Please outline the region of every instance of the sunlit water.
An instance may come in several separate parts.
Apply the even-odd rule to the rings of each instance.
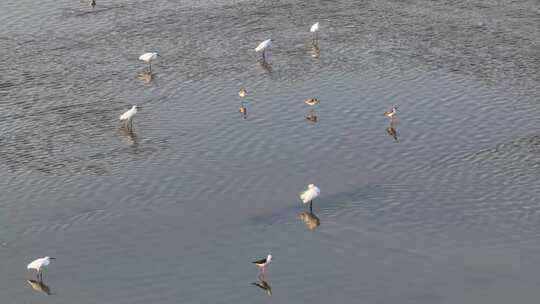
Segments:
[[[536,303],[539,295],[540,175],[539,89],[540,75],[540,4],[536,1],[317,1],[99,1],[93,11],[84,1],[5,1],[0,2],[0,171],[0,299],[2,303],[511,303]],[[50,297],[25,280],[33,278],[24,268],[29,261],[45,254],[59,259],[43,274]],[[315,218],[305,214],[297,195],[309,183],[318,184],[323,194],[314,203]],[[274,258],[266,276],[272,295],[255,286],[257,270],[250,262],[271,252]],[[144,107],[135,119],[133,135],[119,128],[118,116],[134,103]],[[150,84],[139,78],[145,66],[137,57],[147,51],[159,51],[161,56],[153,65],[154,77]],[[269,36],[276,40],[268,55],[271,71],[258,64],[253,48]],[[381,113],[398,104],[397,141],[387,134],[388,120]],[[320,56],[314,56],[308,27],[317,20],[321,23]],[[304,119],[309,109],[302,101],[317,96],[317,124]],[[247,120],[238,113],[240,87],[247,87]]]

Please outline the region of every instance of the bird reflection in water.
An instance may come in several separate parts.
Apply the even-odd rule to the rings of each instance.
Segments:
[[[265,59],[262,59],[258,61],[258,65],[263,68],[266,72],[271,73],[272,71],[271,63],[270,65]]]
[[[146,70],[139,74],[137,78],[140,80],[141,80],[146,84],[148,84],[152,82],[154,77],[154,74],[150,71]]]
[[[396,129],[393,121],[391,121],[389,126],[385,129],[388,135],[394,138],[395,141],[399,140],[398,139],[397,135],[397,131]]]
[[[320,220],[314,213],[307,211],[303,211],[303,212],[299,214],[299,217],[309,230],[313,230],[320,226]]]
[[[138,145],[138,138],[136,133],[131,129],[125,127],[121,127],[120,129],[122,137],[127,144],[130,145],[134,145],[134,146]]]
[[[253,285],[258,287],[266,292],[266,294],[270,296],[272,292],[270,284],[265,280],[264,276],[259,276],[257,282],[251,283]]]
[[[314,109],[310,109],[310,110],[307,115],[306,118],[309,121],[315,123],[318,121],[318,118],[316,114]]]
[[[244,119],[247,119],[247,109],[246,107],[242,102],[239,109],[239,111]]]
[[[311,50],[311,56],[314,58],[319,58],[320,56],[320,50],[319,45],[317,41],[315,41],[312,43]]]
[[[241,88],[238,94],[240,96],[241,100],[239,111],[244,119],[247,119],[247,109],[245,105],[244,104],[244,99],[247,95],[247,91],[245,88]]]
[[[40,292],[42,292],[48,295],[53,295],[53,294],[50,289],[43,281],[33,280],[27,280],[33,290]]]

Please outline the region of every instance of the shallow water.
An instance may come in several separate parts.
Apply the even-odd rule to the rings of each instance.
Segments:
[[[540,195],[540,135],[538,125],[540,66],[540,4],[536,1],[335,1],[100,1],[94,10],[76,1],[7,1],[0,2],[0,61],[0,170],[4,173],[0,183],[0,298],[3,303],[320,303],[332,302],[399,303],[535,303],[538,296]],[[35,292],[25,279],[33,278],[24,265],[42,254],[59,258],[43,275],[53,295]],[[313,207],[321,226],[303,224],[298,192],[313,181],[323,190]],[[270,252],[274,257],[266,278],[272,289],[272,297],[254,285],[257,271],[249,262]],[[149,84],[137,78],[145,66],[136,59],[141,53],[156,50],[162,55],[153,66],[155,77]],[[144,107],[135,120],[134,135],[119,129],[118,115],[134,104]],[[252,48],[269,36],[276,40],[269,54],[271,72],[258,64]],[[308,29],[315,20],[321,22],[320,57],[313,58]],[[387,134],[388,121],[381,114],[398,103],[397,141]],[[316,96],[318,123],[306,122],[307,107],[302,100]],[[247,120],[239,115],[238,89],[247,87]]]

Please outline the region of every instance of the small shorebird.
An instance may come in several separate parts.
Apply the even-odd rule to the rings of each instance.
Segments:
[[[267,294],[267,295],[271,295],[272,292],[270,284],[265,280],[261,278],[259,278],[259,281],[252,283],[251,284],[260,288],[264,290]]]
[[[51,260],[55,260],[55,258],[47,256],[45,257],[36,259],[27,265],[27,269],[32,269],[36,270],[36,274],[38,281],[42,281],[43,274],[42,272],[44,267],[48,266],[50,264]]]
[[[272,260],[272,256],[273,255],[269,254],[268,255],[266,258],[258,260],[251,262],[253,263],[259,268],[260,272],[260,274],[264,276],[265,271],[266,267],[270,262]]]
[[[239,112],[242,114],[244,119],[248,118],[247,117],[247,109],[242,103],[239,109]]]
[[[95,0],[91,0],[90,3],[90,5],[93,9],[96,5],[96,1]]]
[[[152,71],[151,64],[152,61],[156,59],[159,55],[157,52],[147,52],[149,53],[145,53],[139,57],[139,60],[144,61],[147,63],[148,63],[150,73]]]
[[[310,32],[313,33],[313,41],[314,41],[318,40],[317,32],[318,32],[320,27],[319,26],[319,22],[317,22],[313,24],[310,29]]]
[[[247,90],[245,88],[241,88],[239,92],[238,93],[241,98],[245,98],[247,95]]]
[[[133,125],[132,124],[134,116],[135,116],[140,108],[139,106],[135,105],[131,107],[131,109],[123,113],[119,118],[128,128],[130,130],[132,130]]]
[[[300,194],[300,198],[304,204],[310,203],[310,212],[313,213],[312,208],[312,201],[320,195],[320,189],[316,186],[313,184],[308,184],[308,189],[303,192]]]
[[[262,51],[262,57],[263,61],[266,61],[265,53],[266,49],[271,47],[272,43],[272,39],[268,39],[262,42],[255,48],[255,52],[259,52]]]
[[[310,106],[313,106],[318,104],[319,103],[318,99],[314,98],[309,98],[304,101],[304,103]]]
[[[397,112],[397,106],[393,106],[395,107],[392,107],[390,111],[388,111],[384,112],[384,116],[389,118],[392,119],[393,119]]]

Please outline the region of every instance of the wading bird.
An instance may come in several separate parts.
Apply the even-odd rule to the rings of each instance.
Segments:
[[[241,88],[239,92],[240,93],[238,93],[241,98],[245,98],[247,95],[247,90],[245,88]]]
[[[318,104],[319,103],[318,99],[314,98],[309,98],[304,101],[304,103],[310,106],[313,106]]]
[[[273,255],[269,254],[268,255],[266,258],[258,260],[251,262],[253,263],[258,267],[260,271],[260,275],[264,275],[266,267],[270,262],[272,260],[272,256]]]
[[[262,50],[262,57],[263,61],[266,61],[265,53],[266,49],[271,47],[272,43],[272,39],[268,39],[262,42],[255,48],[255,52],[261,52]]]
[[[149,71],[151,72],[152,70],[151,66],[151,62],[156,59],[159,55],[157,52],[149,52],[144,54],[139,57],[139,60],[143,61],[147,63],[149,67]]]
[[[135,105],[131,107],[131,109],[123,113],[119,118],[129,130],[132,130],[133,125],[132,124],[134,116],[135,116],[140,108],[139,106]]]
[[[390,118],[390,119],[394,119],[395,116],[397,112],[397,106],[393,106],[395,107],[392,107],[390,111],[388,111],[384,112],[384,116]]]
[[[304,204],[310,203],[310,212],[313,213],[312,208],[312,201],[320,195],[320,189],[316,186],[313,184],[308,184],[308,189],[303,192],[300,194],[300,198]]]
[[[38,281],[42,281],[43,273],[43,268],[49,265],[51,261],[51,260],[55,260],[55,258],[47,256],[45,257],[36,259],[27,265],[27,269],[32,269],[36,270],[36,276],[38,280]]]
[[[319,30],[319,22],[317,22],[313,24],[310,29],[310,32],[313,33],[313,41],[314,41],[318,40],[318,36],[317,34]]]

